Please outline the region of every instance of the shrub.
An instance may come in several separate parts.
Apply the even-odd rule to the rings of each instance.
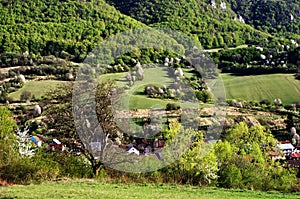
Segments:
[[[180,109],[180,105],[173,103],[168,103],[166,106],[166,110],[168,111],[175,110],[179,110]]]
[[[38,160],[35,158],[29,158],[25,157],[10,163],[6,165],[2,165],[0,169],[0,178],[7,181],[7,182],[11,182],[17,184],[28,184],[34,182],[40,182],[57,178],[59,171],[58,164],[53,161],[44,159],[40,159]]]
[[[20,96],[20,99],[21,101],[28,100],[31,98],[31,92],[29,91],[23,91]]]
[[[265,100],[260,101],[260,105],[270,105],[272,103],[267,99],[263,99]]]

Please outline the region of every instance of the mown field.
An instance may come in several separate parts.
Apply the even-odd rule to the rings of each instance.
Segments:
[[[229,99],[259,100],[269,99],[272,103],[275,98],[280,98],[283,104],[289,104],[300,101],[300,81],[295,79],[294,74],[269,74],[265,75],[245,76],[235,76],[228,74],[221,74],[223,79],[224,84],[226,89],[226,98]]]
[[[172,198],[176,199],[181,198],[185,199],[198,198],[202,199],[207,198],[207,199],[216,198],[220,199],[239,198],[246,198],[250,199],[254,198],[275,199],[279,199],[300,198],[300,193],[281,193],[273,191],[274,192],[263,192],[247,190],[213,188],[206,187],[187,186],[164,184],[135,184],[113,183],[107,183],[94,180],[78,180],[80,181],[68,182],[54,182],[44,183],[40,185],[17,185],[9,187],[0,187],[0,198],[49,198],[53,199],[58,198],[90,198],[113,199],[120,198],[125,199],[129,198],[158,199]]]
[[[20,96],[24,91],[28,91],[37,98],[37,99],[42,97],[43,96],[52,89],[53,89],[60,84],[62,84],[66,82],[64,81],[49,80],[45,80],[43,81],[34,81],[26,82],[23,87],[19,89],[15,92],[9,94],[9,97],[12,97],[13,100],[20,100]]]

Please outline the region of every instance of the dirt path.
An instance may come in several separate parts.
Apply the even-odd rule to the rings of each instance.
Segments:
[[[28,68],[29,70],[31,66],[16,66],[12,67],[0,68],[0,73],[7,73],[10,71],[8,70],[23,68],[27,70]]]
[[[3,74],[8,73],[10,70],[24,68],[26,70],[30,69],[31,66],[13,66],[15,67],[0,68],[0,73]],[[14,78],[12,77],[13,78],[8,78],[1,80],[0,79],[0,83],[3,82],[7,82],[11,80],[12,79]]]
[[[213,49],[205,49],[202,51],[207,52],[217,52],[225,48],[215,48]],[[226,48],[229,50],[242,48],[246,48],[249,46],[245,44],[246,45],[239,45],[241,46]]]

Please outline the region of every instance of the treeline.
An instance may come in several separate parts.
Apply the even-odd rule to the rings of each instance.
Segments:
[[[299,61],[300,58],[299,53],[299,48],[294,47],[286,49],[287,46],[281,45],[283,46],[271,47],[264,48],[262,47],[253,47],[234,49],[224,49],[217,52],[210,53],[211,55],[218,66],[218,68],[225,72],[245,74],[257,74],[280,73],[298,73]]]
[[[142,27],[142,24],[120,13],[114,8],[103,1],[92,1],[86,2],[69,0],[65,1],[58,1],[60,0],[50,1],[41,0],[35,1],[24,1],[19,0],[15,1],[3,1],[0,5],[0,53],[9,52],[13,52],[18,53],[27,51],[34,54],[47,55],[53,55],[61,57],[68,57],[75,60],[81,60],[100,42],[105,38],[115,33],[137,27]]]

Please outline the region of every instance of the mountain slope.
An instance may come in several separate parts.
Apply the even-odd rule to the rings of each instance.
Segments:
[[[274,34],[279,35],[285,35],[288,33],[300,34],[300,0],[247,0],[228,0],[232,8],[235,12],[243,17],[247,23],[252,25],[256,28],[260,30],[267,31]]]
[[[46,55],[52,54],[57,56],[68,55],[73,56],[75,60],[80,60],[98,43],[108,36],[115,33],[137,27],[143,27],[143,24],[129,17],[122,14],[113,7],[107,4],[103,0],[86,2],[70,0],[37,0],[33,1],[29,0],[15,0],[13,1],[7,0],[0,3],[0,53],[7,52],[15,52],[19,53],[27,51],[31,53]]]
[[[247,25],[235,20],[237,16],[230,8],[228,3],[225,9],[224,4],[222,9],[221,5],[221,1],[215,1],[216,7],[211,4],[211,1],[185,0],[171,0],[167,1],[151,0],[109,0],[108,2],[114,6],[123,13],[151,26],[158,27],[168,27],[173,29],[182,31],[192,36],[196,39],[198,39],[205,48],[211,48],[229,46],[235,46],[247,43],[260,42],[264,42],[266,38],[270,37],[270,35],[262,33]]]

